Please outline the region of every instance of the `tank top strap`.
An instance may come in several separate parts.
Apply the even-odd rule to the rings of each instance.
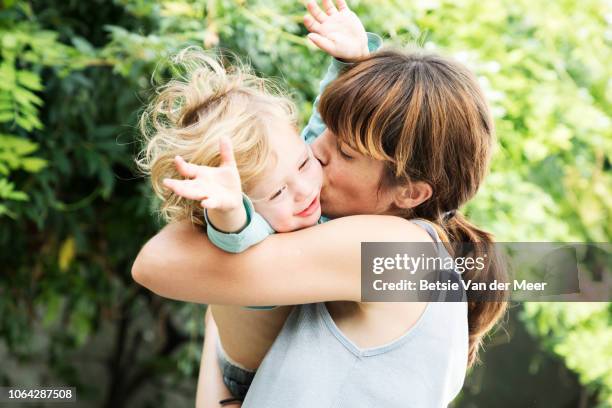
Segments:
[[[423,228],[431,237],[434,242],[435,248],[439,257],[444,258],[453,258],[451,256],[442,242],[436,230],[433,226],[431,222],[423,219],[412,219],[411,222]],[[440,291],[437,297],[437,301],[460,301],[464,302],[467,301],[467,294],[462,288],[461,290],[452,292],[448,291]],[[460,283],[462,275],[453,269],[448,271],[438,271],[439,278],[443,280],[447,278]]]
[[[432,227],[430,222],[423,219],[413,219],[409,221],[411,222],[419,226],[420,226],[427,231],[434,241],[438,241],[439,237],[436,230]]]
[[[437,252],[440,257],[450,257],[450,255],[445,247],[442,242],[436,230],[430,222],[422,219],[412,219],[411,222],[421,227],[426,230],[426,231],[431,237],[434,242]]]

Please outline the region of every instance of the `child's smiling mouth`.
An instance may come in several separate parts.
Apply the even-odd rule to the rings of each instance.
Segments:
[[[306,217],[312,215],[320,206],[319,198],[319,194],[317,194],[309,205],[303,210],[295,215],[301,217]]]

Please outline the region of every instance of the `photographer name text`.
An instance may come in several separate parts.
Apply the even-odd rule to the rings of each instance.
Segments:
[[[515,280],[512,282],[500,282],[496,280],[489,282],[473,282],[469,280],[458,282],[449,280],[445,282],[439,281],[432,282],[426,279],[422,279],[417,282],[405,279],[394,282],[387,282],[380,279],[373,281],[373,289],[377,291],[450,291],[458,291],[461,287],[463,290],[478,291],[489,291],[510,290],[512,285],[512,290],[517,291],[544,291],[548,282],[530,282],[526,280]]]

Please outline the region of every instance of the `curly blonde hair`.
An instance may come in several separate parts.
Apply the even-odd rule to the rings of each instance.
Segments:
[[[162,216],[169,222],[187,219],[198,225],[203,224],[199,202],[182,198],[163,186],[163,178],[181,178],[175,167],[174,157],[178,155],[191,163],[208,166],[220,165],[219,139],[227,135],[232,141],[237,167],[241,178],[243,191],[248,192],[264,170],[271,155],[268,139],[268,123],[284,121],[296,127],[295,105],[275,82],[255,76],[251,69],[234,58],[231,68],[225,69],[219,56],[213,55],[191,46],[172,58],[170,68],[179,75],[157,88],[155,97],[145,109],[140,119],[140,128],[144,141],[144,147],[136,159],[137,166],[145,175],[150,176],[154,192],[161,199],[160,210]]]

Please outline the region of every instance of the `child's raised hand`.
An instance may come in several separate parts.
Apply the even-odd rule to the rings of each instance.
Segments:
[[[219,167],[202,166],[188,163],[180,156],[175,156],[175,164],[179,173],[188,179],[183,180],[171,179],[164,179],[164,185],[178,195],[185,198],[200,201],[202,207],[222,211],[232,211],[243,206],[241,186],[241,182],[234,158],[232,145],[230,140],[222,137],[220,144],[221,163]]]
[[[307,5],[308,13],[304,18],[304,23],[309,32],[308,37],[315,45],[335,58],[351,61],[368,55],[368,41],[366,32],[363,25],[355,13],[350,10],[344,0],[335,0],[335,6],[332,0],[323,0],[322,5],[325,11],[320,8],[316,0],[310,0]]]

